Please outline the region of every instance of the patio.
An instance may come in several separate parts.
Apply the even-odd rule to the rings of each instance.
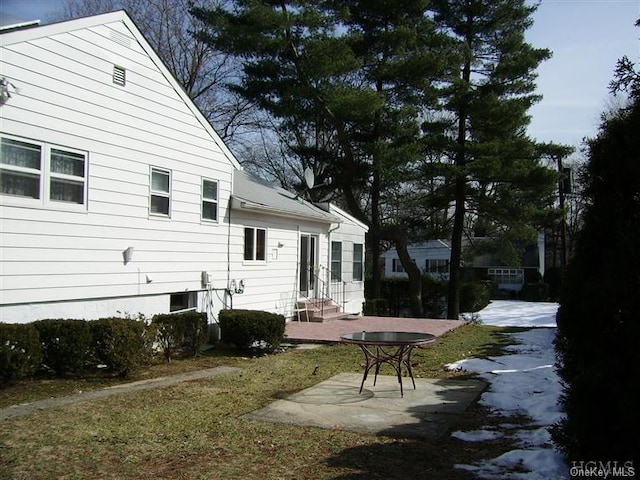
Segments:
[[[400,396],[397,378],[393,376],[379,375],[375,387],[372,379],[366,383],[363,392],[359,393],[361,374],[343,373],[302,391],[278,400],[256,411],[247,414],[243,418],[269,422],[312,426],[329,429],[338,429],[396,437],[415,437],[437,439],[451,430],[462,413],[477,399],[487,386],[487,382],[471,379],[429,379],[415,378],[416,388],[406,387],[404,397]]]
[[[285,341],[293,343],[335,343],[340,342],[340,336],[347,333],[367,331],[392,331],[429,333],[437,337],[466,323],[462,321],[431,319],[364,316],[359,317],[346,317],[342,319],[325,322],[304,322],[292,321],[286,324],[285,335]]]

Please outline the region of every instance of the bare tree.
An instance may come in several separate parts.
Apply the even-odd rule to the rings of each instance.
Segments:
[[[202,23],[189,13],[193,6],[213,8],[222,4],[224,0],[65,0],[54,20],[65,20],[123,9],[132,17],[149,42],[190,97],[232,150],[246,149],[248,138],[261,128],[263,116],[259,116],[253,105],[227,87],[236,83],[239,77],[240,67],[236,60],[230,56],[214,49],[193,34],[205,27]]]

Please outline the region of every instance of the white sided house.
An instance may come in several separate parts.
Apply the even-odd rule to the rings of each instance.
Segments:
[[[494,281],[500,290],[511,291],[520,291],[526,283],[535,283],[544,275],[545,267],[544,261],[545,243],[544,234],[540,233],[536,243],[532,243],[525,246],[520,264],[516,266],[505,264],[497,254],[478,254],[464,262],[464,267],[472,271],[475,278]],[[451,249],[450,244],[443,240],[429,240],[422,243],[410,245],[407,250],[412,259],[421,270],[423,274],[439,280],[448,280]],[[406,277],[407,275],[399,259],[396,248],[386,251],[382,258],[385,268],[385,277]],[[463,250],[469,249],[473,244],[490,240],[483,237],[477,237],[463,240]]]
[[[364,238],[367,228],[334,206],[321,208],[249,176],[176,81],[125,12],[121,11],[42,26],[8,30],[0,35],[2,91],[0,107],[0,321],[22,323],[44,318],[83,318],[164,313],[192,309],[208,312],[213,322],[221,308],[249,308],[278,312],[297,319],[308,298],[322,305],[337,302],[342,313],[360,313],[364,299]]]

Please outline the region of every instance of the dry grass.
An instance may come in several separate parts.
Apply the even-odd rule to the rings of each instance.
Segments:
[[[124,394],[8,420],[0,424],[0,479],[207,479],[392,479],[396,478],[471,479],[470,473],[454,469],[454,465],[497,455],[508,449],[508,440],[468,444],[448,436],[436,442],[389,438],[343,431],[265,423],[241,419],[242,415],[267,404],[274,399],[317,383],[341,372],[359,371],[361,352],[352,346],[331,346],[308,351],[293,350],[282,354],[248,358],[220,353],[178,365],[161,366],[147,374],[213,366],[223,364],[243,367],[241,371],[205,380],[187,382],[168,387]],[[443,369],[443,364],[471,355],[496,354],[496,346],[507,342],[498,328],[467,326],[442,337],[434,346],[414,353],[415,374],[426,377],[449,377],[456,374]],[[468,429],[503,421],[476,405],[462,416],[459,428]],[[12,388],[3,392],[4,402],[12,396]],[[54,381],[50,381],[48,392],[55,391]],[[13,391],[21,396],[21,387]]]

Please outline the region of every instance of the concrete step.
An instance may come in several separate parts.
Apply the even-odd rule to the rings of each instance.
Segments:
[[[322,322],[334,320],[343,316],[344,314],[341,310],[340,306],[327,299],[320,300],[309,300],[306,302],[309,321],[314,322]]]

